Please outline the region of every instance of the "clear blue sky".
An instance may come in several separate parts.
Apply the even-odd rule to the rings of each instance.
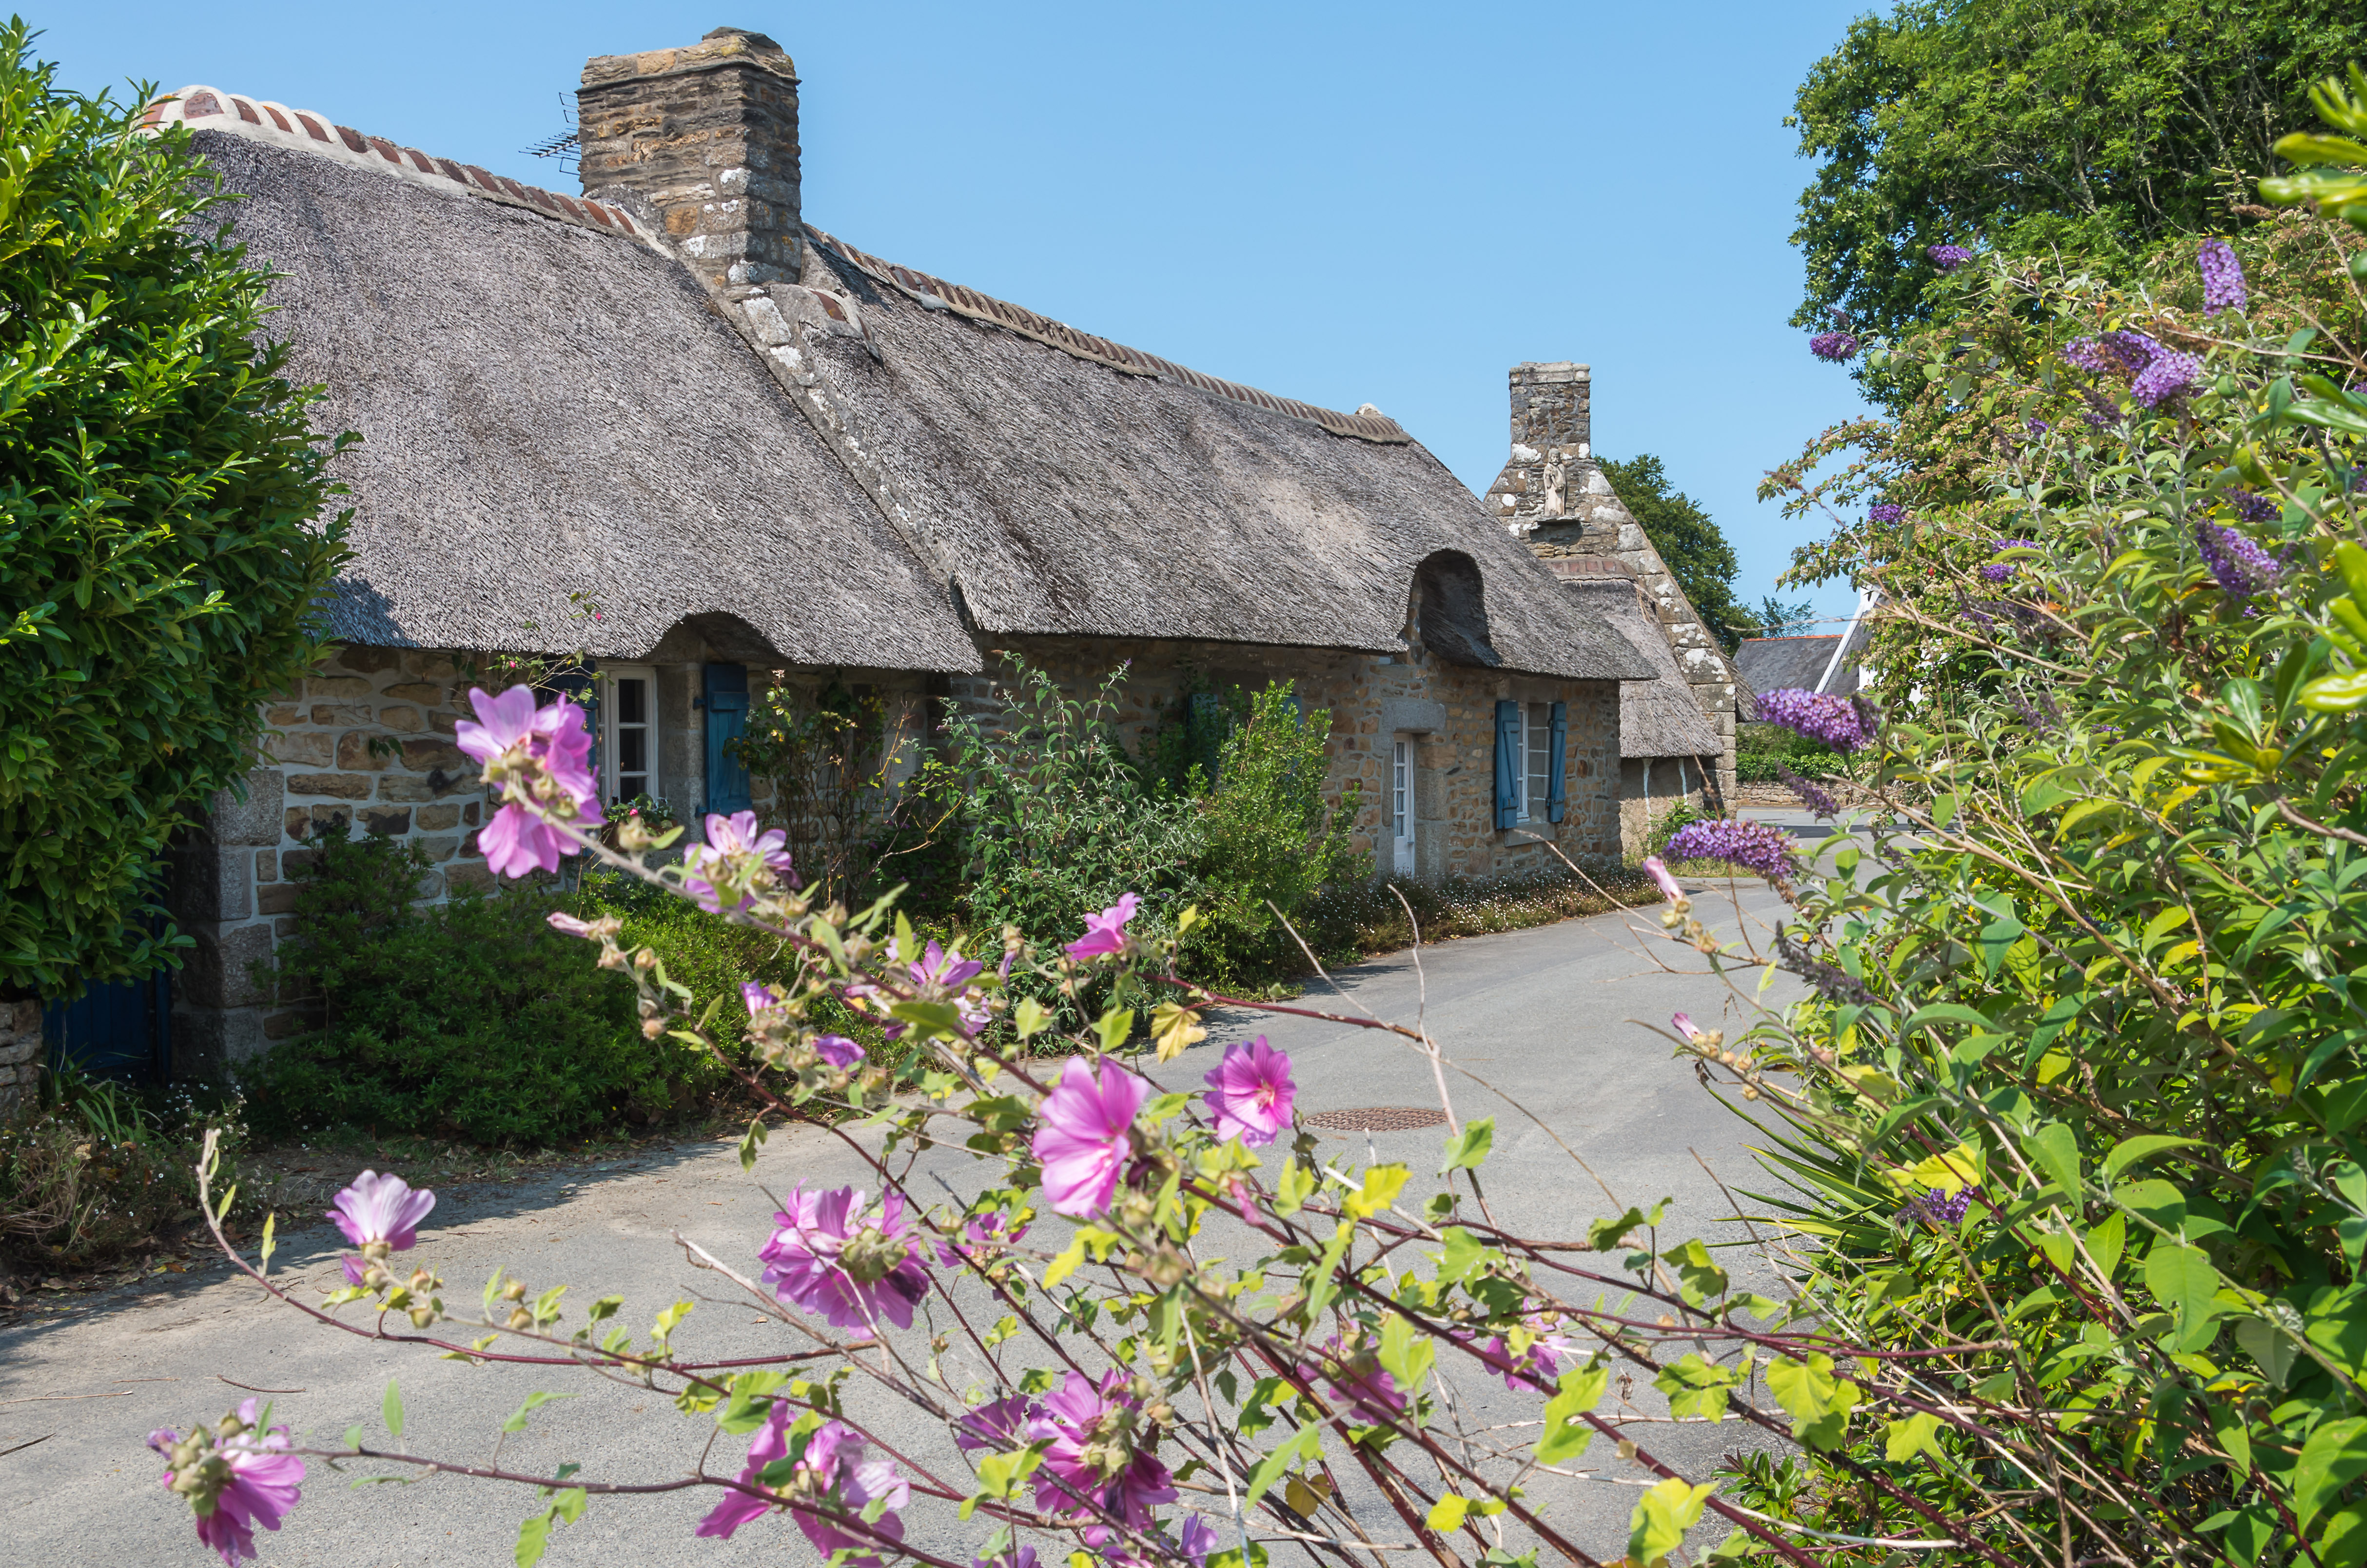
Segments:
[[[1866,4],[1297,5],[783,6],[776,3],[504,5],[157,5],[78,0],[27,9],[68,85],[87,91],[142,77],[171,88],[197,81],[323,112],[362,131],[567,190],[573,176],[518,150],[558,131],[586,56],[682,44],[725,22],[769,33],[800,72],[804,208],[809,220],[866,248],[1206,371],[1339,409],[1372,402],[1405,425],[1475,490],[1483,490],[1507,456],[1506,369],[1516,361],[1575,359],[1593,366],[1595,449],[1616,458],[1651,451],[1722,526],[1740,555],[1739,595],[1753,604],[1818,525],[1788,522],[1753,498],[1760,475],[1827,425],[1863,411],[1846,373],[1813,360],[1786,320],[1800,293],[1801,264],[1786,240],[1809,168],[1781,122],[1797,81]],[[1845,614],[1852,595],[1834,585],[1813,596],[1823,614]]]

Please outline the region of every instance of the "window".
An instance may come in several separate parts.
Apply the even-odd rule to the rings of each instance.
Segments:
[[[1552,765],[1552,730],[1550,704],[1532,701],[1523,707],[1523,746],[1526,762],[1521,812],[1523,818],[1535,821],[1546,819],[1551,783]]]
[[[1394,743],[1392,782],[1392,812],[1395,838],[1401,840],[1410,837],[1410,741],[1399,736]]]
[[[658,741],[653,672],[645,667],[615,666],[602,674],[602,774],[606,792],[611,801],[627,801],[642,795],[660,796],[661,785],[656,763]]]

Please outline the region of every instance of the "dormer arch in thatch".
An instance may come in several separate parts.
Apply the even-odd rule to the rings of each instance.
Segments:
[[[1484,579],[1477,562],[1466,551],[1449,549],[1433,551],[1418,564],[1413,574],[1412,607],[1419,635],[1426,648],[1451,663],[1484,668],[1499,667],[1505,662],[1490,642]]]

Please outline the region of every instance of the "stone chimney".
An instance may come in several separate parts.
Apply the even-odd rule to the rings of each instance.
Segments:
[[[710,288],[753,287],[798,280],[801,258],[797,79],[791,59],[769,37],[740,28],[719,27],[694,46],[590,59],[583,71],[578,97],[583,193],[651,216]]]
[[[1587,365],[1563,362],[1517,364],[1510,372],[1511,446],[1509,461],[1484,500],[1490,516],[1504,523],[1517,537],[1528,539],[1541,528],[1576,532],[1590,508],[1589,475],[1595,475],[1590,441],[1590,370]]]

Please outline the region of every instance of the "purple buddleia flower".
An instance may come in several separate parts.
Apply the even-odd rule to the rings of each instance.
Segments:
[[[2101,430],[2109,427],[2121,418],[2120,411],[2114,403],[2094,389],[2083,386],[2077,390],[2089,407],[2082,416],[2091,427]]]
[[[1850,332],[1836,330],[1818,334],[1810,339],[1810,350],[1817,358],[1834,362],[1846,361],[1857,353],[1861,345],[1857,335]]]
[[[2271,521],[2279,517],[2281,509],[2278,501],[2247,489],[2236,489],[2227,493],[2226,500],[2241,520],[2256,523]]]
[[[1776,881],[1786,880],[1796,870],[1791,836],[1768,824],[1739,818],[1689,823],[1671,837],[1664,851],[1668,858],[1681,859],[1704,858],[1722,860]]]
[[[2063,350],[2063,358],[2068,362],[2090,372],[2132,378],[2143,372],[2163,351],[2158,344],[2145,334],[2133,331],[2117,331],[2075,341]]]
[[[1978,574],[1985,580],[1995,583],[2007,581],[2014,575],[2016,568],[2014,563],[1992,562],[1982,565],[1978,569]]]
[[[1926,255],[1935,268],[1943,273],[1952,272],[1972,260],[1972,254],[1968,249],[1952,244],[1942,244],[1926,247]]]
[[[1872,731],[1861,722],[1861,714],[1847,699],[1795,688],[1782,688],[1759,695],[1757,704],[1761,719],[1820,742],[1845,755],[1865,744]]]
[[[1962,1221],[1978,1190],[1977,1186],[1967,1186],[1952,1195],[1935,1187],[1920,1197],[1912,1198],[1897,1212],[1897,1218],[1909,1221],[1920,1220],[1934,1224],[1953,1227]]]
[[[1808,779],[1795,773],[1779,762],[1775,766],[1779,779],[1820,818],[1836,818],[1840,808],[1833,797]]]
[[[2203,284],[2205,314],[2230,310],[2242,312],[2248,306],[2248,291],[2240,262],[2231,246],[2222,239],[2204,240],[2198,252],[2198,264]]]
[[[2050,698],[2041,697],[2044,708],[2033,704],[2018,692],[2008,692],[2007,701],[2022,723],[2035,733],[2044,733],[2057,727],[2061,715]]]
[[[2016,563],[2006,562],[1991,562],[1981,566],[1978,570],[1979,575],[1989,582],[1999,583],[2009,580],[2016,574]],[[2036,540],[2022,539],[1999,539],[1992,541],[1992,554],[1999,554],[2014,548],[2036,548]]]
[[[2281,564],[2257,543],[2235,528],[2207,522],[2196,524],[2196,537],[2203,561],[2226,595],[2239,602],[2274,586],[2282,572]]]
[[[1903,519],[1906,511],[1903,506],[1888,503],[1877,503],[1869,507],[1868,517],[1871,522],[1886,525],[1896,524]]]
[[[1869,1004],[1874,999],[1871,991],[1844,969],[1820,960],[1787,927],[1777,932],[1775,939],[1779,967],[1804,979],[1825,999],[1862,1006]]]
[[[2178,399],[2192,390],[2201,380],[2204,369],[2200,359],[2188,354],[2166,350],[2158,353],[2137,376],[2131,388],[2133,398],[2149,410]]]
[[[2051,427],[2045,420],[2033,415],[2026,418],[2024,424],[2026,432],[2033,438],[2043,438],[2049,431]]]

